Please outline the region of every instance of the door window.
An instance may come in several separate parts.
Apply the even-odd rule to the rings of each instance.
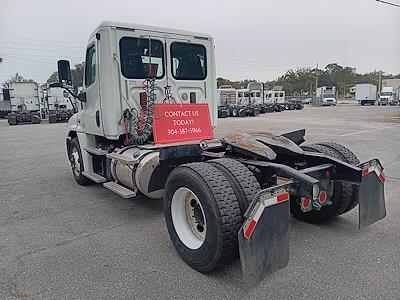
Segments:
[[[96,56],[95,47],[94,45],[89,48],[88,49],[86,55],[85,75],[85,85],[86,87],[90,85],[95,81],[96,73]]]

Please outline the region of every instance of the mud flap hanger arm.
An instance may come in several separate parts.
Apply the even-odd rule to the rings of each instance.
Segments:
[[[250,165],[263,168],[271,168],[277,176],[281,176],[293,181],[286,187],[291,189],[291,193],[299,195],[312,199],[313,197],[313,186],[319,184],[319,180],[314,178],[303,172],[282,164],[268,162],[264,161],[260,161],[245,159],[238,159],[246,165]]]

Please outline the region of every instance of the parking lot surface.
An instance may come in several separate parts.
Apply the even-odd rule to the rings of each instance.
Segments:
[[[261,129],[279,133],[306,128],[306,143],[321,141],[335,141],[352,149],[362,161],[377,157],[385,166],[387,218],[361,231],[357,229],[358,221],[357,209],[321,226],[306,224],[291,218],[290,259],[288,267],[276,273],[247,294],[243,289],[239,261],[211,274],[201,274],[188,267],[176,254],[165,227],[161,200],[151,200],[140,196],[126,201],[100,185],[82,187],[75,183],[67,161],[65,146],[66,124],[21,125],[9,127],[6,120],[0,121],[0,299],[205,299],[235,299],[239,298],[262,299],[398,299],[400,294],[400,200],[400,121],[390,116],[400,113],[400,107],[376,107],[338,106],[268,114],[240,119],[234,118],[219,120],[218,136],[233,130]]]

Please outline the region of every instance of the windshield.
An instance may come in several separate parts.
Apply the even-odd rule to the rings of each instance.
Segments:
[[[381,96],[392,96],[392,92],[383,92],[382,91]]]
[[[323,98],[335,98],[334,94],[325,94],[324,93]]]
[[[172,68],[172,74],[175,79],[180,80],[203,80],[207,77],[206,58],[206,50],[203,45],[187,43],[175,42],[171,46]]]
[[[143,79],[156,76],[158,78],[162,78],[164,75],[164,55],[163,45],[161,41],[150,39],[151,47],[151,52],[149,45],[149,39],[126,37],[122,37],[120,43],[121,71],[124,77],[131,79]]]

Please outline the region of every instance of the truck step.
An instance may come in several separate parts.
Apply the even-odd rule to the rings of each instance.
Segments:
[[[83,170],[82,175],[90,179],[96,183],[102,183],[107,181],[108,180],[104,177],[100,175],[90,171],[84,171]]]
[[[88,147],[84,148],[84,150],[91,154],[97,155],[99,156],[103,156],[107,154],[109,152],[106,150],[104,150],[100,148],[99,148]]]
[[[121,155],[117,153],[110,153],[106,154],[107,159],[108,158],[113,159],[120,162],[124,164],[131,165],[135,164],[137,161],[138,160],[133,157],[125,156],[126,155]]]
[[[117,194],[124,198],[131,198],[136,196],[136,192],[122,186],[114,182],[105,182],[107,183],[103,183],[103,186]]]

